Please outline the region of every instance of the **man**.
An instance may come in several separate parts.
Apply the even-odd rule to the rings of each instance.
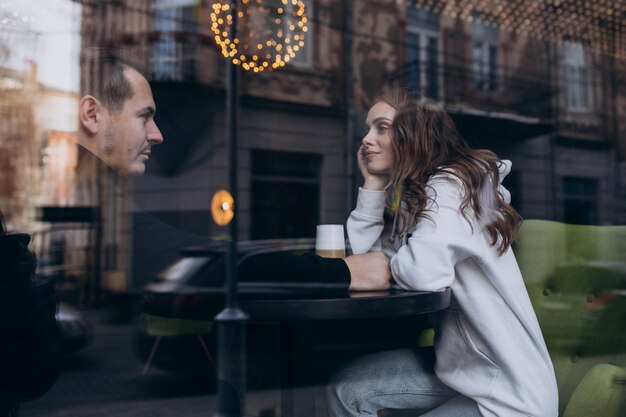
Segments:
[[[103,63],[101,80],[96,91],[81,97],[79,108],[80,129],[79,144],[105,163],[111,170],[123,175],[142,175],[145,171],[145,163],[149,158],[152,146],[163,142],[163,137],[154,120],[156,108],[150,87],[146,79],[135,69],[114,60],[108,60]],[[389,287],[390,277],[388,259],[379,252],[348,257],[344,260],[323,258],[316,256],[294,256],[287,254],[279,254],[253,257],[239,268],[241,280],[258,278],[264,276],[272,279],[283,280],[297,278],[304,281],[345,283],[352,290],[375,290]],[[139,258],[152,260],[133,265],[133,273],[147,275],[157,272],[176,255],[180,247],[199,243],[205,239],[163,224],[155,219],[141,216],[134,221],[141,230],[149,230],[151,235],[167,235],[167,247],[156,248],[148,242],[134,242],[136,252],[145,255]]]
[[[156,109],[151,89],[146,79],[134,68],[113,61],[104,63],[102,81],[97,88],[97,93],[84,95],[79,102],[80,134],[79,143],[105,163],[110,168],[121,174],[142,175],[145,171],[145,163],[149,158],[152,146],[163,142],[163,138],[154,120]]]

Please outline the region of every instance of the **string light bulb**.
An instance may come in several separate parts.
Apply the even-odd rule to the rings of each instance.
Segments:
[[[233,4],[214,3],[210,14],[211,28],[216,42],[225,58],[232,60],[234,64],[239,65],[245,70],[254,72],[269,71],[283,67],[301,51],[305,44],[305,40],[308,29],[308,20],[305,5],[301,0],[242,0],[238,11]],[[230,37],[233,21],[231,13],[237,13],[238,24],[237,29],[238,36],[231,41]]]
[[[613,55],[621,59],[626,58],[626,0],[434,0],[413,0],[409,3],[414,7],[434,10],[446,16],[469,22],[478,20],[506,31],[522,34],[533,38],[555,42],[578,42],[590,51]]]
[[[38,12],[39,8],[34,5],[28,3],[28,2],[19,4],[20,8],[16,7],[11,1],[0,1],[0,29],[6,28],[19,29],[27,28],[35,20],[33,13]]]

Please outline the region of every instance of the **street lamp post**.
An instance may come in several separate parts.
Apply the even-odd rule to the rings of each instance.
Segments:
[[[238,214],[237,183],[237,155],[239,92],[239,67],[230,60],[226,60],[227,76],[226,124],[229,154],[229,187],[233,197],[234,204],[232,208],[234,215],[229,225],[230,236],[226,256],[226,279],[227,291],[225,308],[215,318],[218,331],[218,407],[216,417],[242,417],[245,413],[246,373],[245,353],[246,345],[246,327],[247,315],[238,307],[237,288],[237,236]],[[230,12],[232,19],[232,26],[229,36],[232,42],[237,37],[237,13],[239,9],[237,0],[230,0]]]
[[[217,2],[212,5],[211,26],[215,40],[226,60],[227,82],[226,120],[229,155],[229,186],[232,197],[234,215],[229,225],[230,236],[226,259],[226,278],[227,292],[225,309],[215,317],[218,333],[218,409],[216,417],[240,417],[245,414],[246,370],[245,356],[247,315],[238,307],[237,290],[237,236],[238,214],[237,183],[237,155],[239,92],[239,67],[255,73],[284,67],[304,45],[305,37],[308,30],[305,6],[301,0],[283,0],[275,4],[265,5],[259,0],[253,3],[249,0],[230,0],[224,3]],[[238,38],[238,19],[245,33],[242,39]],[[258,21],[265,21],[260,26]]]

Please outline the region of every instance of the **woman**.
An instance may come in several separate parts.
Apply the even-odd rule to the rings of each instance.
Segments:
[[[451,287],[452,300],[449,308],[431,316],[435,333],[434,350],[427,348],[386,352],[359,359],[339,372],[329,388],[329,409],[332,416],[353,416],[374,415],[383,408],[417,409],[413,415],[434,416],[494,417],[525,416],[557,417],[558,397],[553,367],[511,247],[521,219],[509,203],[509,194],[499,183],[510,170],[510,161],[500,161],[491,151],[471,149],[459,135],[453,122],[439,104],[427,99],[411,100],[397,94],[379,99],[370,110],[366,120],[367,132],[359,151],[359,167],[365,180],[359,192],[356,208],[349,217],[347,227],[350,243],[354,253],[382,251],[389,258],[392,277],[396,284],[407,290],[436,291]]]

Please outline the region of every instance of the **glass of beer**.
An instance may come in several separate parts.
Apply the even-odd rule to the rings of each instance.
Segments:
[[[316,241],[316,245],[315,249],[318,256],[330,258],[345,258],[345,248],[344,227],[340,224],[324,224],[322,225],[317,225]]]

